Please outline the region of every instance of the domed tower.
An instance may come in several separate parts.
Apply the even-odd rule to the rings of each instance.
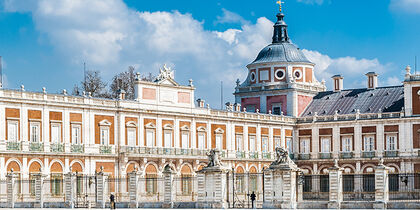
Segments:
[[[274,30],[272,43],[261,50],[255,60],[247,66],[249,72],[245,81],[241,85],[238,79],[234,95],[236,103],[240,103],[242,108],[249,112],[271,113],[280,115],[282,113],[289,116],[299,116],[317,93],[321,91],[325,91],[325,84],[317,81],[313,71],[315,64],[308,60],[301,50],[294,44],[290,40],[287,30],[287,25],[284,20],[284,15],[281,11],[277,15],[277,21],[274,25]]]

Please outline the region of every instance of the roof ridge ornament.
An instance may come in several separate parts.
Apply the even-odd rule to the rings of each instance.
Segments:
[[[280,0],[275,3],[279,5],[279,10],[281,14],[282,11],[282,4],[286,2],[282,2],[281,0]]]
[[[158,75],[156,80],[158,81],[162,81],[162,80],[170,78],[170,79],[174,79],[174,72],[169,66],[168,68],[166,64],[165,63],[161,69],[160,67],[159,73],[160,71],[159,75]]]
[[[283,14],[282,9],[282,4],[285,2],[283,2],[280,0],[276,3],[279,4],[279,13],[275,16],[277,16],[277,21],[274,25],[273,42],[271,43],[282,43],[286,42],[290,43],[290,42],[287,31],[287,25],[283,19],[285,15]]]

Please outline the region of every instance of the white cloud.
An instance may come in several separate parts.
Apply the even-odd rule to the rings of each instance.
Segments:
[[[230,11],[224,8],[222,8],[223,16],[217,16],[217,21],[216,19],[215,24],[222,23],[239,23],[243,25],[251,24],[248,22],[250,21],[245,20],[243,17],[236,13]]]
[[[392,64],[384,64],[380,63],[378,59],[364,59],[366,58],[359,59],[352,57],[348,56],[346,57],[332,58],[317,51],[313,51],[304,49],[303,51],[307,58],[316,64],[315,68],[315,72],[317,79],[326,81],[326,85],[330,87],[331,77],[336,74],[341,74],[344,78],[344,84],[345,88],[359,88],[365,86],[365,78],[364,74],[368,72],[375,72],[380,74],[384,74],[392,68]],[[393,85],[397,84],[396,80],[399,78],[391,78],[385,80],[385,85]]]
[[[415,14],[420,14],[420,0],[391,0],[390,5],[390,9],[396,11],[402,11]]]
[[[385,82],[385,85],[390,86],[394,86],[401,85],[402,83],[402,82],[401,78],[394,76],[390,77],[388,77]]]
[[[297,2],[300,2],[306,4],[316,4],[320,5],[324,3],[326,1],[322,0],[297,0]]]

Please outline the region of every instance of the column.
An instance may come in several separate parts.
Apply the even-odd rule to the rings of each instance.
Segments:
[[[383,163],[383,159],[381,159],[379,164],[375,169],[375,201],[373,205],[374,210],[375,209],[386,209],[387,207],[387,203],[389,199],[388,178],[389,167],[386,167]]]
[[[64,182],[65,204],[67,208],[74,208],[74,199],[75,195],[74,190],[74,178],[75,178],[74,174],[70,171],[64,175]]]
[[[35,182],[35,201],[34,208],[43,208],[43,194],[42,190],[43,180],[43,175],[40,173],[36,173],[38,174],[33,174],[33,175]]]
[[[138,195],[137,197],[138,191],[138,172],[136,168],[135,170],[127,174],[127,175],[129,178],[129,190],[128,188],[129,196],[129,208],[138,208]]]
[[[103,168],[101,168],[101,171],[96,174],[96,194],[97,198],[96,199],[97,203],[96,204],[97,208],[105,208],[105,177],[103,172]]]
[[[329,170],[329,197],[328,208],[331,209],[340,209],[341,205],[341,203],[343,200],[342,178],[342,174],[343,168],[338,167],[338,161],[339,160],[335,159],[335,165],[327,170]]]
[[[230,170],[226,168],[223,168],[219,166],[214,167],[207,167],[198,172],[197,171],[198,185],[198,196],[196,206],[196,208],[218,208],[216,209],[224,208],[228,208],[228,197],[226,192],[227,188],[227,174]]]
[[[12,169],[12,171],[6,175],[7,193],[7,207],[10,208],[14,208],[15,201],[16,199],[17,190],[17,186],[15,181],[17,177],[17,174],[14,174]]]
[[[176,187],[174,187],[173,181],[174,173],[168,164],[163,171],[164,185],[164,200],[162,208],[173,208],[176,192]]]

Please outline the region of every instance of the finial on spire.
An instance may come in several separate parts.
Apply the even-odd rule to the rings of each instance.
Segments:
[[[280,14],[282,11],[282,4],[286,2],[283,2],[280,0],[276,2],[279,6],[279,8]]]

